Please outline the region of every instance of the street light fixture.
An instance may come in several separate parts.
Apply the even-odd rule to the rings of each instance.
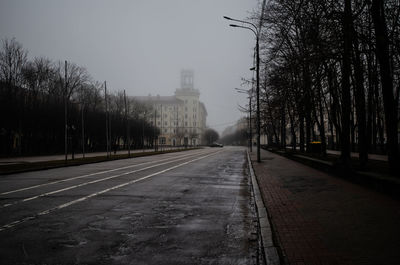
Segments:
[[[229,26],[236,28],[241,28],[250,30],[255,34],[256,40],[256,92],[257,108],[256,112],[257,124],[257,162],[261,162],[260,151],[260,109],[259,104],[260,106],[259,93],[260,90],[259,73],[260,58],[259,53],[259,32],[257,28],[253,23],[228,17],[227,16],[223,16],[225,19],[250,25],[252,27],[243,26],[235,24],[230,24]]]

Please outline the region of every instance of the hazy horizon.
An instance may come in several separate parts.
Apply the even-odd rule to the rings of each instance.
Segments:
[[[200,100],[205,103],[208,113],[207,124],[221,133],[225,127],[231,125],[243,115],[238,109],[238,104],[245,105],[247,101],[246,96],[235,92],[233,88],[241,86],[241,78],[251,78],[252,57],[255,41],[251,32],[229,27],[229,22],[223,19],[224,14],[243,20],[259,5],[258,1],[222,0],[189,1],[183,0],[158,1],[154,0],[122,1],[59,1],[45,0],[33,1],[23,0],[19,1],[1,0],[0,17],[0,39],[15,37],[28,52],[28,58],[46,57],[54,61],[67,60],[86,68],[95,81],[107,81],[107,86],[112,91],[126,90],[127,94],[133,96],[160,95],[171,96],[180,85],[180,73],[182,69],[192,69],[194,73],[194,87],[200,90]]]

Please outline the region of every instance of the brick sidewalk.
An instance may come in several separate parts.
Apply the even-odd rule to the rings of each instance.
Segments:
[[[254,151],[252,155],[253,165],[276,238],[277,243],[280,248],[284,264],[308,265],[323,264],[379,265],[400,264],[400,202],[381,194],[324,173],[267,151],[261,150],[262,162],[257,164]]]

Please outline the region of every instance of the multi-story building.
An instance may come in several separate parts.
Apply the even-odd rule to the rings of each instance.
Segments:
[[[146,115],[149,122],[156,125],[160,130],[160,134],[158,139],[160,145],[174,146],[185,145],[192,145],[194,146],[202,144],[203,135],[206,128],[206,122],[207,112],[204,104],[199,99],[200,94],[199,90],[195,89],[193,80],[194,76],[193,71],[184,69],[181,73],[181,88],[176,89],[174,96],[153,96],[135,97],[135,99],[143,103],[148,104],[151,110],[151,115]]]

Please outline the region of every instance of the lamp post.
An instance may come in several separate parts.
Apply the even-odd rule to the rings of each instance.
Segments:
[[[248,94],[249,104],[249,139],[249,147],[251,153],[252,151],[252,127],[251,123],[252,117],[252,97],[253,89],[247,90],[236,88],[234,89],[239,93],[243,93]]]
[[[256,92],[257,108],[256,112],[257,126],[257,162],[261,162],[260,151],[260,109],[259,104],[260,106],[259,93],[260,90],[259,73],[260,58],[259,53],[259,32],[257,28],[253,23],[224,16],[225,19],[242,23],[250,25],[252,27],[243,26],[235,24],[230,24],[229,26],[237,28],[241,28],[251,30],[254,34],[256,38]]]

